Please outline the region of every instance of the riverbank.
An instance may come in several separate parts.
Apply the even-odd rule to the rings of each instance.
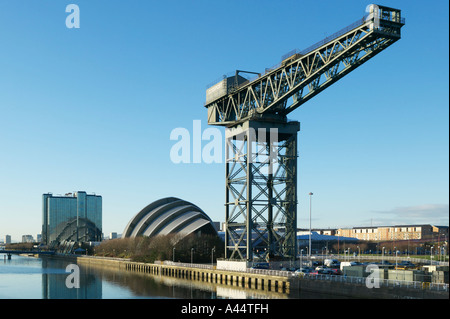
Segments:
[[[132,272],[163,276],[176,279],[180,279],[242,288],[252,290],[259,290],[284,294],[291,294],[300,291],[305,292],[324,293],[329,294],[331,290],[334,295],[340,298],[379,299],[449,299],[449,291],[432,291],[425,286],[417,288],[410,288],[399,285],[385,286],[377,288],[369,288],[365,285],[365,281],[354,282],[343,280],[326,280],[322,277],[301,277],[283,274],[286,272],[263,273],[243,272],[220,270],[210,266],[194,265],[183,265],[167,264],[162,262],[150,263],[133,262],[126,259],[83,256],[72,257],[77,264],[95,267],[99,266],[127,272]]]
[[[421,285],[415,288],[406,286],[399,282],[397,283],[394,282],[390,285],[368,288],[366,284],[366,278],[353,278],[349,279],[342,277],[345,280],[342,280],[338,277],[333,277],[338,279],[333,279],[329,278],[325,280],[323,278],[311,276],[297,279],[297,284],[291,286],[303,291],[318,292],[333,291],[333,293],[341,296],[362,299],[449,299],[449,291],[442,291],[430,290],[427,285]]]
[[[184,266],[174,265],[169,265],[161,262],[157,263],[149,263],[133,262],[129,260],[112,259],[83,256],[84,257],[76,257],[77,264],[91,266],[99,266],[113,268],[122,271],[137,272],[189,280],[239,287],[249,289],[262,290],[276,292],[284,294],[289,294],[290,290],[290,284],[289,277],[273,275],[250,273],[245,273],[223,270],[219,270],[212,268],[201,268],[201,265]]]

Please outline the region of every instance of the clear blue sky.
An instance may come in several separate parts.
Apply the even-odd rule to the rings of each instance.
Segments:
[[[80,190],[103,195],[103,231],[121,233],[131,217],[150,202],[166,196],[176,196],[195,203],[209,214],[213,220],[224,221],[225,175],[224,164],[173,164],[170,159],[170,150],[175,142],[169,139],[172,129],[183,127],[192,131],[193,120],[202,120],[202,129],[206,129],[205,86],[227,72],[240,69],[260,72],[280,61],[282,55],[295,48],[303,49],[362,17],[369,2],[360,1],[240,0],[146,1],[90,0],[14,1],[0,0],[0,238],[9,233],[18,242],[23,234],[35,235],[41,231],[42,193],[58,194]],[[289,115],[302,123],[299,135],[298,227],[307,227],[309,210],[308,192],[313,192],[313,227],[337,227],[427,223],[448,225],[449,215],[449,34],[448,1],[386,1],[379,4],[401,9],[406,21],[401,40]],[[80,29],[66,29],[66,5],[76,3],[80,9]]]

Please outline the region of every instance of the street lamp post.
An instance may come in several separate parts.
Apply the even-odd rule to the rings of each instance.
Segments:
[[[395,259],[396,263],[395,268],[397,271],[398,261],[397,263],[398,249],[397,251],[396,247],[394,247],[395,253]]]
[[[312,207],[312,197],[313,193],[311,192],[309,193],[310,199],[309,220],[309,244],[308,255],[310,258],[311,254],[311,235],[312,230],[311,225]]]
[[[441,248],[439,244],[438,247],[438,251],[437,249],[438,253],[438,259],[440,263],[441,260]]]
[[[302,248],[300,251],[300,262],[299,269],[302,270],[303,266],[302,260],[303,250]]]
[[[360,248],[361,247],[357,246],[358,250],[358,260],[360,263]]]
[[[434,246],[431,246],[430,253],[430,265],[432,265],[433,253],[432,255]]]
[[[192,268],[193,260],[193,256],[194,248],[191,248],[191,266]]]

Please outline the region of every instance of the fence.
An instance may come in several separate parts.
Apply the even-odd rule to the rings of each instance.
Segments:
[[[291,271],[277,270],[255,269],[248,268],[243,272],[262,275],[297,278],[301,280],[310,280],[327,281],[353,284],[366,286],[367,277],[357,277],[340,275],[320,274],[304,274],[302,273],[298,275]],[[408,281],[388,279],[380,279],[376,278],[379,287],[393,287],[398,288],[421,289],[427,289],[435,291],[442,291],[449,292],[449,284],[434,283],[418,281]],[[206,269],[212,270],[216,267],[212,264],[206,264],[184,263],[168,261],[155,261],[156,264],[161,264],[173,266]],[[241,273],[244,271],[236,271]],[[232,271],[231,269],[226,271]]]
[[[376,279],[380,287],[394,287],[398,288],[421,289],[428,289],[436,291],[449,291],[449,284],[443,284],[426,282],[416,281],[407,281],[387,279]],[[317,280],[337,282],[355,284],[362,285],[366,285],[366,280],[370,280],[370,278],[345,276],[337,275],[315,274],[304,274],[299,277],[303,279],[313,280]]]
[[[440,266],[449,266],[449,262],[432,260],[421,258],[413,258],[401,256],[386,256],[388,255],[380,256],[368,256],[364,255],[352,256],[343,256],[325,255],[323,256],[319,255],[312,259],[316,261],[321,261],[329,258],[336,259],[340,261],[353,261],[357,262],[362,261],[369,261],[373,260],[376,261],[380,261],[384,260],[393,262],[398,261],[399,264],[402,261],[409,261],[413,263],[427,265],[425,264]],[[303,259],[307,260],[308,257],[303,256]]]
[[[153,263],[157,264],[161,264],[170,266],[185,267],[189,268],[208,269],[215,269],[213,264],[203,264],[189,263],[185,263],[169,261],[165,260],[167,261],[156,261]]]

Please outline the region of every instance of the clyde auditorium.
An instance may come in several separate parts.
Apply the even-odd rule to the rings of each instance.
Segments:
[[[126,226],[123,232],[122,238],[127,238],[139,236],[147,236],[152,237],[157,235],[180,234],[184,236],[191,234],[205,234],[218,235],[213,223],[206,213],[197,206],[191,203],[181,199],[173,197],[168,197],[156,201],[148,205],[135,215]]]

